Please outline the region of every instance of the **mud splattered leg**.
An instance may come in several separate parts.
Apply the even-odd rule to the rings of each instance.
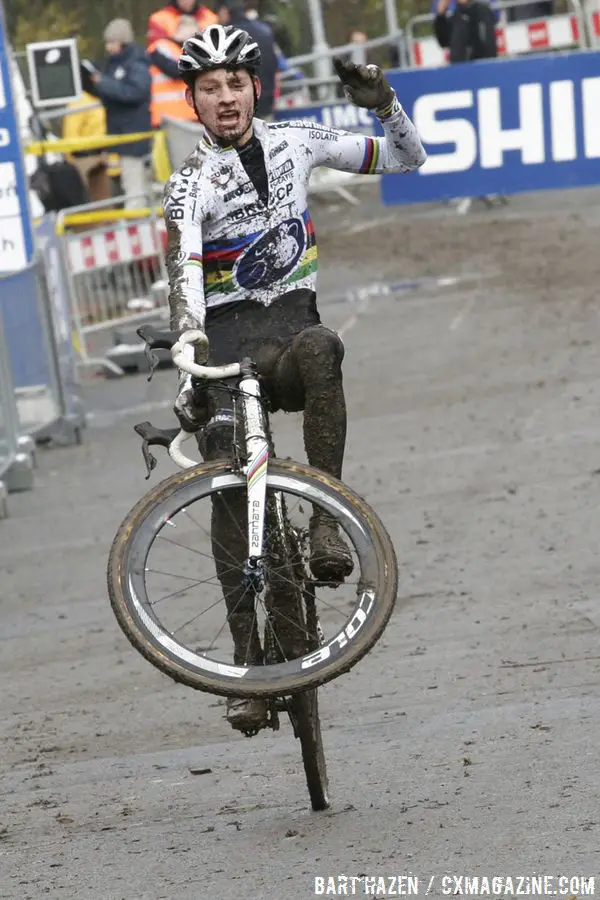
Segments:
[[[275,386],[280,406],[289,411],[304,409],[304,441],[309,464],[341,479],[347,420],[341,365],[345,351],[341,339],[326,327],[320,325],[305,329],[296,336],[277,364],[275,375]],[[337,523],[331,516],[317,508],[313,513],[310,524],[311,554],[311,569],[317,580],[338,584],[353,571],[353,561],[350,551],[340,535]]]

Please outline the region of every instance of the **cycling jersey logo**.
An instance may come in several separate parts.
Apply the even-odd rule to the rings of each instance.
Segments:
[[[210,179],[212,184],[216,187],[226,187],[233,175],[233,171],[231,167],[223,164],[219,168],[218,170],[213,173]]]
[[[295,218],[286,220],[266,233],[249,248],[237,263],[234,276],[240,286],[247,290],[260,290],[286,278],[294,269],[302,257],[306,247],[306,235],[302,220]]]

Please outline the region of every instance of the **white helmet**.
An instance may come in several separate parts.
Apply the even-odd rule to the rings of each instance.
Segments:
[[[236,26],[215,24],[209,26],[202,31],[189,38],[183,43],[182,52],[178,62],[178,70],[183,80],[191,85],[198,74],[218,68],[245,68],[252,74],[257,74],[261,61],[261,52],[257,43],[248,32]]]

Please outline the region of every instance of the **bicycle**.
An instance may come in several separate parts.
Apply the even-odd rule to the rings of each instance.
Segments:
[[[233,395],[234,433],[230,459],[199,463],[184,455],[181,444],[193,435],[178,428],[161,430],[146,422],[133,426],[143,440],[142,450],[149,478],[157,462],[149,447],[162,445],[182,471],[168,477],[139,500],[120,525],[109,554],[107,577],[110,600],[117,621],[130,642],[150,663],[179,683],[221,696],[266,698],[269,728],[280,729],[279,712],[287,712],[300,743],[308,789],[313,810],[329,808],[328,783],[318,708],[317,688],[351,669],[372,647],[384,631],[396,602],[398,574],[394,545],[378,516],[358,494],[331,476],[310,466],[275,457],[266,400],[252,359],[220,367],[202,366],[185,359],[184,345],[194,343],[200,333],[160,331],[148,325],[137,329],[150,358],[150,378],[158,362],[155,349],[170,349],[175,366]],[[336,518],[352,548],[356,579],[339,584],[314,580],[307,561],[308,528],[305,523],[307,511],[320,508]],[[223,582],[253,601],[253,626],[263,638],[261,664],[233,663],[229,631],[237,605],[218,629],[215,620],[217,607],[224,603]],[[230,531],[244,555],[217,541],[210,528],[216,503],[227,512],[237,508]],[[172,575],[178,588],[151,602],[148,589]],[[182,602],[183,610],[168,620],[173,601]],[[215,588],[218,598],[206,606],[206,595]],[[208,565],[208,577],[201,577],[198,566]],[[206,507],[209,514],[206,526],[199,519]],[[344,605],[339,594],[343,590],[350,594]],[[240,528],[239,509],[248,521]],[[194,526],[193,544],[188,534]],[[149,561],[156,550],[157,562]]]

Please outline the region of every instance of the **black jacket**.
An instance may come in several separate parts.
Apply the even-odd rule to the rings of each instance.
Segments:
[[[438,14],[434,21],[434,29],[437,40],[441,47],[450,49],[450,62],[454,63],[496,57],[497,53],[495,32],[496,24],[493,9],[486,3],[473,0],[467,5],[457,4],[455,12],[451,15]]]
[[[278,64],[275,49],[275,40],[272,30],[269,25],[254,19],[249,19],[244,16],[232,16],[231,24],[247,31],[256,41],[261,51],[262,59],[259,74],[262,87],[262,92],[257,106],[256,115],[260,117],[272,115],[275,96],[276,76]]]
[[[106,57],[101,79],[94,87],[94,91],[103,103],[106,113],[108,135],[120,135],[152,131],[150,106],[151,96],[151,78],[149,70],[149,61],[143,49],[135,44],[127,44],[119,54]],[[115,151],[124,156],[144,156],[150,152],[150,140],[142,140],[134,143],[115,145]]]

